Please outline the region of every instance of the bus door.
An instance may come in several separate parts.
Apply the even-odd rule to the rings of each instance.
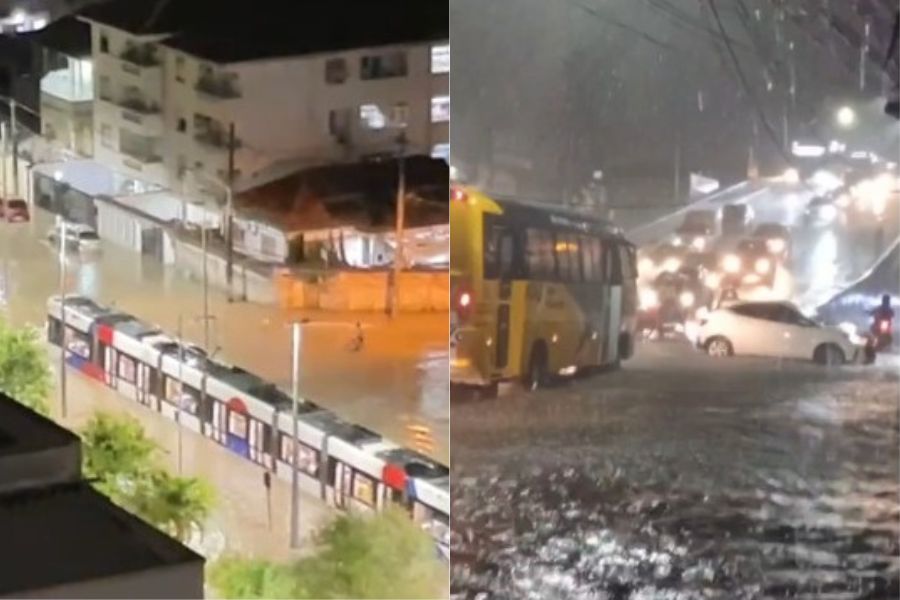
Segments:
[[[510,321],[512,290],[512,281],[515,252],[514,234],[509,228],[495,225],[496,261],[498,287],[496,323],[495,368],[501,371],[507,368],[509,355]]]
[[[619,335],[621,328],[622,302],[623,275],[622,262],[625,258],[624,247],[612,241],[609,245],[606,253],[609,278],[609,296],[607,317],[606,321],[608,325],[606,331],[607,335],[606,362],[612,362],[619,358]]]

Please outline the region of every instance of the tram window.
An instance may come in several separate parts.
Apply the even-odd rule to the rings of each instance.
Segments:
[[[248,434],[248,420],[246,415],[233,411],[229,411],[228,422],[228,432],[243,439],[246,439]]]
[[[317,475],[319,467],[319,452],[302,442],[298,442],[297,454],[298,456],[298,470],[302,471],[313,476]],[[293,448],[291,436],[283,433],[281,435],[280,454],[281,460],[288,464],[292,464],[293,460]]]
[[[66,348],[72,353],[86,359],[90,357],[90,341],[88,336],[83,333],[67,327],[66,330]]]
[[[146,380],[147,390],[150,394],[159,395],[160,377],[159,371],[152,367],[147,366],[147,374],[148,376]]]
[[[213,407],[216,400],[207,393],[205,399],[201,394],[199,404],[199,416],[202,422],[213,423]]]
[[[270,452],[272,436],[272,426],[266,423],[262,423],[262,440],[259,446],[262,450],[266,452]]]
[[[117,373],[118,377],[128,383],[134,383],[136,380],[136,368],[135,361],[126,355],[119,354],[118,358]]]
[[[336,477],[337,461],[334,457],[328,457],[327,467],[328,471],[327,470],[328,481],[334,485],[337,485]]]
[[[353,497],[371,506],[375,506],[375,480],[368,476],[359,472],[354,472],[353,489],[352,491]]]
[[[51,316],[48,320],[48,342],[57,346],[61,345],[62,337],[62,328],[61,321]]]

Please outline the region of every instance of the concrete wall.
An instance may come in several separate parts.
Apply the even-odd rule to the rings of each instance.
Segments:
[[[279,303],[286,308],[297,308],[342,311],[381,312],[386,311],[388,296],[388,272],[341,272],[316,281],[305,281],[286,274],[279,276],[277,282]],[[401,312],[441,312],[449,310],[449,276],[447,271],[437,272],[405,272],[400,274],[398,298]]]

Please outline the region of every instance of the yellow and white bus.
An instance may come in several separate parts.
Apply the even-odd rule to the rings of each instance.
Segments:
[[[615,366],[632,355],[637,304],[635,249],[618,228],[607,222],[550,206],[495,199],[469,187],[452,187],[450,207],[451,241],[451,378],[452,384],[495,388],[499,381],[520,379],[532,390],[556,376],[566,376],[601,366]]]

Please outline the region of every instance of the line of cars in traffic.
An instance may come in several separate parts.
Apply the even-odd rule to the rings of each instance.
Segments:
[[[747,204],[730,204],[719,210],[692,210],[687,212],[682,223],[670,238],[648,248],[641,248],[638,253],[639,299],[638,328],[644,336],[653,339],[686,332],[686,327],[727,300],[739,296],[773,298],[784,294],[777,287],[779,270],[788,265],[792,251],[790,230],[778,223],[760,223],[753,227],[753,210]]]

